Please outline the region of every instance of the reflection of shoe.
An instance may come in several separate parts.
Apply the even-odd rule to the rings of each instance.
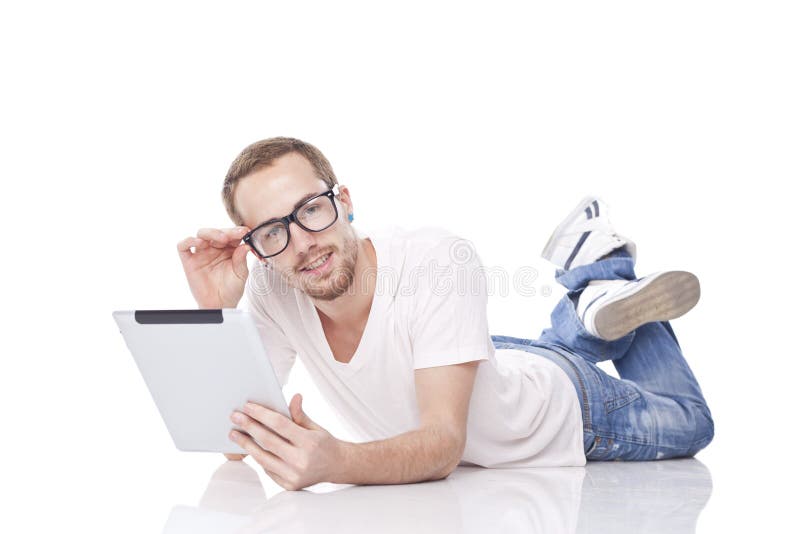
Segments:
[[[608,341],[619,339],[643,324],[655,321],[667,321],[678,317],[689,311],[698,302],[700,295],[699,281],[694,274],[684,271],[662,271],[634,280],[596,280],[590,281],[579,297],[576,310],[587,331],[593,335]]]
[[[617,248],[624,246],[635,262],[636,254],[636,246],[631,240],[616,233],[612,226],[608,217],[608,208],[602,200],[594,196],[586,196],[556,228],[542,251],[542,257],[564,270],[592,263]]]

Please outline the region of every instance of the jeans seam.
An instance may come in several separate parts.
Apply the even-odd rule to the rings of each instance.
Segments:
[[[653,447],[666,448],[676,450],[686,450],[682,447],[678,447],[669,445],[663,445],[655,443],[649,440],[645,440],[629,436],[623,436],[613,432],[607,432],[602,431],[595,433],[599,436],[606,439],[610,438],[615,441],[638,445],[644,445]]]
[[[572,368],[579,384],[581,391],[584,416],[584,430],[592,431],[590,408],[587,389],[577,367],[568,357],[557,350],[555,348],[552,344],[544,342],[539,342],[553,347],[552,351],[562,357]]]
[[[703,442],[712,440],[715,434],[714,434],[713,430],[712,433],[708,434],[705,436],[691,442],[690,448],[692,448]]]

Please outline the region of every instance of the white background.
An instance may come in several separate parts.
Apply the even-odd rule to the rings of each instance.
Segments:
[[[0,121],[3,249],[2,364],[0,395],[3,439],[0,460],[4,531],[42,531],[48,526],[90,531],[159,532],[172,505],[196,502],[220,456],[176,452],[110,314],[115,309],[195,308],[174,245],[204,226],[230,226],[219,195],[228,164],[247,143],[274,135],[296,136],[323,150],[355,202],[355,224],[443,225],[474,242],[485,265],[513,270],[526,265],[539,271],[536,296],[493,294],[489,302],[492,333],[537,338],[563,290],[539,254],[553,228],[584,194],[596,193],[610,205],[613,224],[638,244],[637,275],[668,269],[690,270],[700,277],[703,297],[695,309],[672,323],[715,417],[716,439],[697,456],[712,472],[714,491],[698,523],[698,532],[717,532],[729,527],[779,529],[791,516],[793,486],[797,479],[797,331],[796,248],[799,121],[798,12],[794,2],[586,2],[471,2],[300,2],[150,3],[27,2],[0,7]],[[339,436],[341,429],[298,363],[288,389],[304,393],[306,412]]]

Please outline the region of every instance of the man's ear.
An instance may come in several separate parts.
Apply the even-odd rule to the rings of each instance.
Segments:
[[[352,214],[353,210],[352,201],[349,193],[349,189],[345,186],[339,185],[339,201],[344,205],[345,209],[345,215]]]

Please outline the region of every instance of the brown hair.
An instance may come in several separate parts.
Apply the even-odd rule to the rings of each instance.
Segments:
[[[234,191],[236,184],[239,180],[260,169],[271,165],[280,157],[290,153],[297,153],[305,157],[314,168],[315,174],[331,188],[338,183],[337,179],[329,162],[319,149],[312,145],[295,138],[285,137],[274,137],[255,142],[243,149],[232,163],[225,178],[221,194],[227,212],[233,222],[237,225],[244,225],[244,221],[234,205]]]

